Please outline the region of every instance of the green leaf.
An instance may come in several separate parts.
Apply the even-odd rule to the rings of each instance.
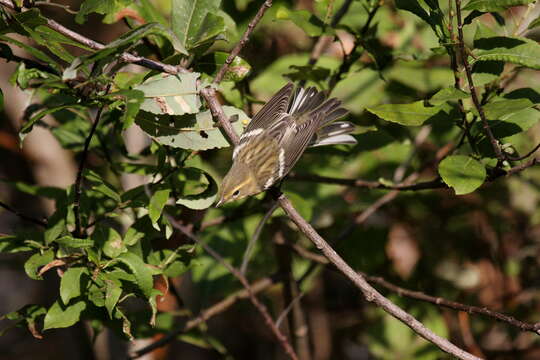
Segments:
[[[33,250],[32,246],[28,246],[25,242],[24,238],[18,236],[10,235],[4,235],[0,237],[0,253],[13,253],[29,251]]]
[[[128,250],[123,242],[121,235],[115,230],[113,228],[104,226],[98,226],[92,235],[92,239],[98,244],[100,244],[103,251],[109,258],[115,258]]]
[[[530,4],[536,0],[471,0],[462,10],[477,10],[483,12],[492,12],[503,11],[510,7]]]
[[[169,197],[171,189],[167,188],[165,189],[161,189],[156,191],[152,196],[150,200],[149,207],[149,216],[154,227],[160,217],[164,207]]]
[[[36,114],[31,117],[28,122],[25,123],[19,132],[19,137],[22,143],[27,134],[31,131],[36,122],[40,120],[47,115],[52,114],[61,110],[68,109],[76,109],[85,110],[87,109],[83,106],[75,104],[67,104],[69,105],[64,105],[51,108],[40,111]]]
[[[105,277],[106,287],[105,306],[111,319],[113,318],[113,313],[114,309],[120,298],[122,291],[121,282],[115,279]]]
[[[32,46],[30,46],[13,38],[9,37],[5,35],[0,35],[0,41],[4,41],[12,44],[23,49],[30,54],[36,58],[40,60],[49,66],[53,69],[57,71],[56,75],[60,75],[60,67],[57,62],[44,52]]]
[[[94,241],[91,239],[79,238],[75,238],[69,235],[54,239],[53,241],[54,243],[58,243],[59,245],[67,248],[78,249],[90,248],[90,247],[94,246]]]
[[[306,32],[308,36],[314,37],[322,35],[325,31],[325,25],[323,21],[316,16],[310,12],[306,10],[290,10],[284,6],[280,6],[277,10],[276,14],[276,18],[280,20],[290,20],[296,25]]]
[[[83,267],[70,267],[63,275],[61,279],[60,286],[60,296],[62,301],[64,305],[67,305],[71,299],[75,298],[81,295],[81,277],[83,273],[87,273],[87,269]]]
[[[447,87],[442,89],[431,97],[429,101],[431,104],[436,105],[451,101],[455,101],[468,98],[470,95],[463,91],[454,87]]]
[[[133,124],[141,106],[144,101],[144,93],[139,90],[122,90],[109,94],[108,97],[113,98],[121,98],[121,102],[119,102],[123,105],[122,114],[123,130],[127,129]],[[115,107],[111,105],[111,109]]]
[[[446,158],[440,162],[438,171],[443,180],[448,186],[452,187],[457,195],[467,194],[474,191],[484,183],[486,176],[486,169],[480,162],[470,157],[462,155],[454,155]]]
[[[528,99],[520,98],[522,99],[509,99],[491,102],[487,104],[483,107],[486,118],[490,120],[496,120],[503,119],[508,116],[512,114],[522,110],[533,106],[534,104]]]
[[[46,244],[49,244],[59,237],[63,233],[67,230],[66,227],[67,206],[60,206],[52,216],[48,219],[47,228],[44,233],[44,240]]]
[[[185,192],[181,195],[179,197],[176,203],[187,207],[193,209],[200,210],[205,209],[211,206],[214,202],[216,198],[218,189],[217,184],[213,178],[207,173],[199,169],[193,168],[184,168],[183,170],[192,172],[199,173],[199,177],[197,180],[198,185],[200,186],[205,183],[207,184],[205,189],[203,191],[196,194],[186,194]]]
[[[135,276],[136,282],[140,289],[143,294],[148,298],[151,296],[153,288],[153,280],[151,271],[147,267],[141,258],[134,254],[129,252],[126,252],[116,259],[125,264],[131,271],[134,276]]]
[[[376,115],[382,119],[388,121],[401,124],[407,126],[419,126],[442,111],[440,107],[425,107],[423,100],[408,104],[384,104],[365,109]]]
[[[200,71],[201,71],[213,77],[215,77],[220,68],[224,65],[226,60],[229,55],[228,53],[218,51],[204,56],[199,59],[198,63]],[[225,73],[223,80],[226,81],[230,81],[239,82],[251,73],[251,67],[248,62],[239,56],[236,56]]]
[[[117,193],[115,188],[110,184],[104,181],[98,174],[91,170],[85,168],[83,175],[85,179],[93,184],[91,189],[100,193],[110,198],[116,202],[121,202],[121,196]]]
[[[71,305],[65,307],[61,305],[59,301],[56,301],[50,308],[45,316],[44,323],[44,330],[56,328],[64,328],[72,326],[80,320],[80,316],[82,312],[86,307],[86,303],[83,301],[79,301]]]
[[[38,273],[39,268],[51,262],[54,258],[54,252],[51,250],[46,250],[43,254],[37,253],[33,255],[25,262],[24,267],[26,274],[32,279],[37,280],[41,280],[43,279]]]
[[[540,46],[536,41],[521,37],[492,36],[476,39],[474,43],[476,48],[474,51],[474,63],[481,61],[503,61],[520,65],[534,69],[540,69]]]
[[[208,42],[213,40],[225,30],[225,24],[223,18],[214,14],[218,13],[221,0],[172,0],[172,28],[181,43],[187,50],[191,50]]]
[[[215,125],[210,110],[193,115],[185,115],[181,117],[156,116],[146,112],[141,112],[137,118],[136,123],[149,135],[157,142],[163,145],[180,148],[194,150],[206,150],[216,148],[221,148],[231,146],[223,135],[220,129]],[[236,120],[232,124],[235,131],[239,134],[243,131],[244,124],[248,123],[249,119],[245,113],[241,110],[230,106],[223,106],[224,113],[232,120]]]
[[[156,114],[180,115],[187,114],[193,114],[199,111],[201,103],[198,93],[196,83],[200,73],[182,73],[175,75],[157,75],[147,79],[144,83],[136,87],[135,89],[143,92],[145,99],[140,109]]]
[[[125,9],[129,5],[134,1],[132,0],[109,0],[105,1],[101,0],[85,0],[81,5],[79,10],[75,18],[75,21],[80,24],[84,23],[88,14],[94,13],[98,13],[104,15],[114,15],[121,10]],[[110,23],[114,22],[114,17],[107,16],[106,20],[103,22]]]

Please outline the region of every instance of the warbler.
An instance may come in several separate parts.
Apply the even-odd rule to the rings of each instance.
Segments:
[[[224,203],[257,194],[269,188],[288,174],[308,146],[317,146],[335,144],[355,144],[356,140],[350,134],[355,128],[352,123],[344,121],[334,122],[349,112],[340,106],[342,102],[335,98],[328,99],[323,92],[317,91],[314,87],[304,88],[298,86],[295,90],[293,85],[290,81],[274,95],[253,118],[246,128],[233,152],[233,164],[224,178],[220,190],[218,206]]]

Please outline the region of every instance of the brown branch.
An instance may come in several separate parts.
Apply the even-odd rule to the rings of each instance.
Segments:
[[[460,50],[460,55],[467,77],[469,89],[473,103],[481,119],[483,128],[499,161],[503,161],[506,160],[506,156],[501,150],[497,140],[494,136],[489,125],[482,106],[479,100],[472,77],[472,70],[468,60],[468,55],[465,48],[463,30],[463,26],[461,12],[461,0],[455,0],[456,8],[456,14],[458,29],[458,46]]]
[[[201,241],[181,224],[168,215],[168,219],[173,227],[181,232],[195,243],[201,246],[209,254],[213,257],[235,277],[237,278],[247,291],[251,302],[259,312],[263,318],[266,324],[276,338],[286,354],[293,360],[298,360],[298,357],[289,342],[286,336],[281,331],[275,323],[264,304],[260,302],[253,292],[248,281],[240,271],[228,263],[219,253],[214,250],[206,243]]]
[[[509,157],[510,160],[514,161],[518,161],[523,160],[529,157],[535,153],[540,147],[540,143],[539,143],[530,151],[524,155],[523,156],[515,157]]]
[[[131,54],[126,52],[120,55],[121,60],[128,63],[132,63],[154,70],[171,74],[176,74],[186,72],[188,71],[182,67],[163,63]],[[47,26],[53,29],[67,37],[95,50],[101,50],[105,48],[105,45],[85,37],[67,28],[51,19],[47,19]],[[9,0],[0,0],[0,5],[16,11],[21,11],[22,9],[16,7],[13,1]]]
[[[365,277],[353,270],[337,253],[296,210],[285,196],[281,195],[278,199],[281,206],[290,219],[296,224],[299,229],[307,238],[311,240],[314,244],[336,268],[357,286],[362,292],[366,300],[374,303],[409,327],[420,336],[439,347],[442,350],[456,357],[469,360],[473,359],[478,360],[479,358],[461,349],[450,342],[448,340],[437,335],[427,328],[419,321],[383,296],[366,281]]]
[[[234,130],[229,120],[222,109],[221,105],[217,99],[215,89],[211,87],[208,87],[200,90],[200,94],[204,97],[212,114],[214,119],[218,119],[218,123],[225,132],[228,138],[232,141],[233,145],[237,144],[239,140],[239,136]]]
[[[213,83],[218,84],[221,82],[227,71],[230,65],[248,41],[251,34],[256,26],[262,18],[267,9],[269,9],[272,5],[272,0],[265,0],[255,16],[249,23],[247,28],[239,42],[235,46],[225,61],[224,65],[221,67],[213,81]]]
[[[1,201],[0,202],[0,207],[1,207],[17,216],[23,220],[27,221],[46,228],[48,225],[46,221],[43,221],[24,214],[18,211],[9,205]]]
[[[540,322],[534,323],[523,322],[511,316],[482,307],[460,303],[440,297],[431,296],[419,291],[410,290],[391,283],[382,277],[369,275],[362,272],[359,272],[368,282],[379,285],[386,289],[404,297],[427,302],[454,310],[466,312],[470,314],[477,314],[486,316],[509,324],[518,328],[523,331],[529,331],[540,335]],[[306,249],[299,245],[290,243],[285,243],[289,246],[300,256],[304,258],[323,265],[332,265],[329,260]]]
[[[389,290],[398,294],[398,295],[423,301],[455,310],[462,311],[472,314],[478,314],[487,316],[509,324],[518,328],[523,331],[530,331],[540,335],[540,322],[534,323],[528,323],[518,320],[511,316],[488,309],[488,308],[469,305],[456,302],[439,297],[431,296],[419,291],[415,291],[403,288],[393,284],[380,277],[364,275],[369,282],[380,285]]]
[[[198,316],[189,320],[182,326],[177,329],[172,331],[158,340],[140,349],[134,351],[129,357],[129,359],[136,359],[175,340],[178,335],[194,329],[207,321],[213,317],[224,312],[239,301],[238,300],[248,299],[250,295],[247,289],[244,288],[230,295],[206,309],[200,312]],[[282,276],[278,275],[262,278],[249,285],[251,293],[255,295],[267,289],[278,282]]]

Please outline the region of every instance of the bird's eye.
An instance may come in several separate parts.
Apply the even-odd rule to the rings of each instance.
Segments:
[[[233,197],[237,197],[239,195],[240,191],[238,188],[235,192],[234,190]]]

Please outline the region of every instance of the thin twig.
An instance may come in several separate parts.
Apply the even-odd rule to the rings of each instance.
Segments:
[[[81,223],[80,204],[80,200],[82,192],[81,186],[83,173],[85,167],[91,141],[94,134],[96,130],[100,120],[102,112],[105,106],[103,104],[98,110],[91,128],[90,132],[86,138],[80,160],[79,162],[77,174],[74,186],[74,199],[73,208],[75,220],[75,235],[79,237],[83,237],[84,235],[82,229]],[[108,86],[107,91],[109,90],[110,86]]]
[[[208,87],[200,90],[200,94],[204,97],[210,109],[214,119],[218,119],[219,124],[225,132],[230,140],[235,146],[239,140],[239,136],[234,130],[229,120],[222,109],[221,105],[217,99],[215,89],[211,87]]]
[[[274,213],[278,206],[277,202],[274,202],[271,207],[266,213],[260,221],[255,230],[247,246],[245,251],[240,269],[240,272],[245,276],[247,269],[252,252],[255,245],[260,236],[261,233],[264,226],[272,214]]]
[[[173,227],[181,232],[195,243],[201,246],[209,254],[213,257],[235,277],[236,277],[248,292],[250,300],[255,307],[260,313],[269,329],[270,329],[287,355],[294,360],[298,360],[298,358],[287,338],[276,325],[264,304],[257,299],[250,287],[248,280],[240,272],[240,271],[231,265],[217,252],[204,242],[199,240],[195,235],[185,228],[185,227],[170,216],[167,217]]]
[[[508,157],[513,161],[520,161],[525,159],[529,157],[537,151],[540,147],[540,143],[539,143],[530,151],[526,154],[522,156],[516,157]]]
[[[182,67],[163,63],[153,60],[131,54],[126,52],[120,55],[121,60],[128,63],[132,63],[154,70],[171,74],[176,74],[186,72],[188,71]],[[105,45],[85,37],[67,28],[51,19],[47,19],[47,26],[53,29],[69,38],[78,42],[94,50],[101,50],[105,48]],[[20,11],[23,9],[18,9],[11,0],[0,0],[0,5],[16,11]]]
[[[7,204],[3,203],[5,202],[0,201],[0,207],[1,207],[17,216],[22,219],[46,228],[48,225],[46,221],[43,221],[24,214],[18,211]]]
[[[472,70],[467,58],[468,56],[465,48],[463,30],[463,26],[461,12],[461,0],[455,0],[456,8],[456,14],[458,29],[458,44],[460,51],[460,55],[467,77],[469,89],[473,103],[482,121],[483,128],[489,140],[498,160],[502,161],[506,160],[506,156],[501,150],[497,140],[494,136],[489,125],[482,106],[479,100],[473,80],[472,75]]]
[[[267,9],[269,9],[272,5],[272,0],[265,0],[255,16],[249,23],[247,28],[239,42],[235,46],[225,61],[224,65],[221,67],[213,81],[213,83],[218,84],[221,82],[227,71],[230,65],[248,41],[251,34],[256,26],[262,18]]]

